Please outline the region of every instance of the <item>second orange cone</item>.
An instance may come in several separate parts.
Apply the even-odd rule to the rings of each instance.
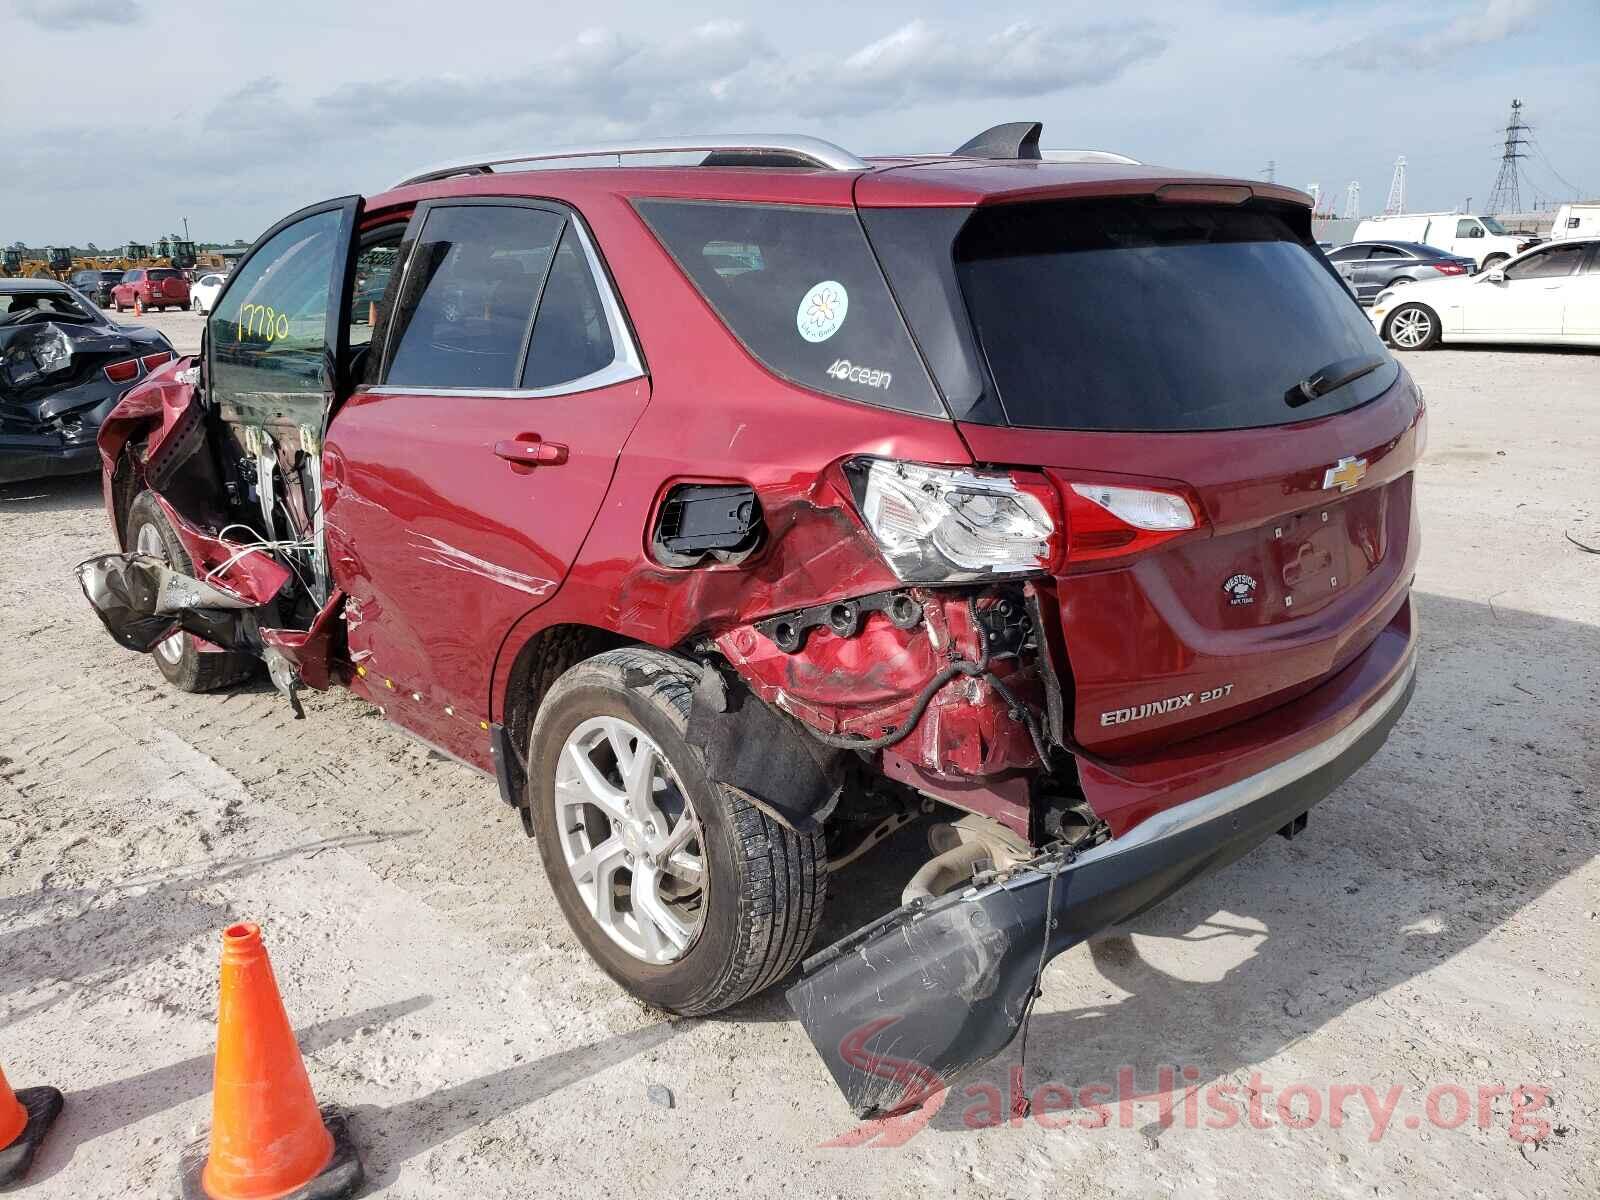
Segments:
[[[319,1110],[257,925],[243,922],[224,930],[213,1097],[213,1117],[208,1153],[197,1171],[195,1162],[185,1164],[185,1193],[217,1200],[263,1200],[293,1196],[327,1200],[350,1195],[362,1182],[362,1168],[337,1116],[327,1120]]]

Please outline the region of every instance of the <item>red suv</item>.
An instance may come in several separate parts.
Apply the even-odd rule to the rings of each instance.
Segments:
[[[164,311],[168,307],[187,308],[190,300],[189,283],[182,271],[175,268],[148,268],[128,270],[123,276],[121,282],[111,289],[111,303],[119,313],[134,308],[137,301],[146,310]]]
[[[1284,187],[1143,166],[1104,152],[1039,153],[1037,125],[994,129],[949,156],[862,159],[815,139],[632,143],[454,164],[297,212],[260,238],[218,297],[202,351],[129,394],[101,431],[106,501],[124,552],[83,564],[82,585],[112,633],[190,691],[231,682],[261,663],[298,710],[300,689],[348,686],[416,736],[488,774],[521,814],[575,935],[604,969],[641,999],[684,1013],[712,1013],[790,975],[816,931],[829,877],[904,823],[935,812],[930,861],[903,883],[902,906],[805,962],[788,997],[857,1111],[883,1111],[1003,1047],[1016,1032],[1045,959],[1283,832],[1377,751],[1409,700],[1414,672],[1415,467],[1424,439],[1424,402],[1312,240],[1308,197]],[[525,169],[585,153],[646,165]],[[380,298],[353,304],[360,282],[387,272]]]

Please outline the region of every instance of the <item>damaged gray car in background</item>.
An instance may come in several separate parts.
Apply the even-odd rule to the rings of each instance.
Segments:
[[[103,419],[130,388],[175,356],[171,343],[155,329],[115,324],[81,293],[50,279],[0,279],[0,483],[43,477],[97,472],[101,466],[95,439]]]

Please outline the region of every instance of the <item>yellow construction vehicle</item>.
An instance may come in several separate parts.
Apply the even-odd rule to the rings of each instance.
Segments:
[[[68,247],[48,247],[44,258],[25,258],[22,250],[12,247],[0,249],[0,277],[52,278],[63,281],[77,270],[127,270],[137,268],[170,267],[186,270],[197,266],[198,258],[192,241],[164,237],[154,247],[139,243],[127,243],[120,254],[75,257]],[[220,267],[223,263],[220,255],[206,255]]]

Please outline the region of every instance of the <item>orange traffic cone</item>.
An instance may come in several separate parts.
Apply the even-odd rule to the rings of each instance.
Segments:
[[[0,1069],[0,1190],[6,1190],[23,1177],[30,1167],[40,1144],[49,1128],[61,1111],[64,1103],[62,1092],[52,1087],[34,1087],[14,1092]]]
[[[184,1154],[183,1181],[185,1200],[265,1200],[282,1197],[297,1200],[330,1200],[351,1195],[362,1183],[363,1167],[338,1114],[319,1111],[257,925],[240,922],[224,930],[211,1134],[208,1155],[203,1144]]]

